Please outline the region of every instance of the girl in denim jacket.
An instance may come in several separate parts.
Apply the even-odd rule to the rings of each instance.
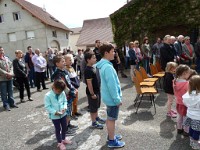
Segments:
[[[46,94],[44,99],[45,103],[45,108],[49,114],[49,117],[52,121],[54,125],[55,129],[56,137],[58,144],[58,146],[60,150],[64,150],[66,149],[65,144],[70,144],[71,142],[71,141],[66,139],[65,137],[67,125],[66,118],[67,101],[66,96],[64,90],[66,87],[66,85],[63,80],[56,80],[53,85],[52,88],[52,90],[47,93]]]

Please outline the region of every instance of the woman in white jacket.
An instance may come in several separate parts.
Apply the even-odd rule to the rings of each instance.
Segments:
[[[187,93],[183,95],[183,102],[187,108],[187,117],[184,123],[185,125],[190,127],[189,129],[190,141],[190,145],[191,145],[193,149],[200,149],[200,113],[200,77],[199,75],[195,75],[191,77],[189,81],[189,89]]]

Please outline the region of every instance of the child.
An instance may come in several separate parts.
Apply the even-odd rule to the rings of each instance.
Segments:
[[[64,91],[64,90],[66,87],[66,85],[63,80],[57,80],[53,83],[52,90],[48,92],[45,96],[44,101],[45,99],[45,107],[49,114],[49,117],[52,121],[54,125],[55,129],[56,137],[58,144],[59,149],[61,150],[65,150],[66,148],[64,144],[71,144],[71,141],[66,139],[65,140],[66,126],[67,126],[66,122],[66,118],[67,100]]]
[[[99,48],[101,56],[102,54],[102,58],[96,65],[99,70],[101,81],[101,92],[102,100],[106,106],[107,108],[107,118],[106,123],[108,134],[108,147],[111,148],[117,148],[124,147],[126,143],[119,140],[123,137],[119,136],[115,136],[115,121],[118,119],[119,109],[122,104],[122,94],[119,80],[117,74],[110,61],[114,59],[114,49],[113,45],[109,43],[104,43],[106,44],[102,44]]]
[[[67,70],[65,68],[65,60],[63,56],[59,55],[58,55],[54,57],[53,60],[54,63],[57,68],[53,75],[52,76],[52,80],[55,81],[55,80],[62,79],[65,83],[67,87],[66,86],[65,93],[68,98],[67,97],[68,101],[67,118],[67,130],[66,134],[69,136],[76,135],[75,130],[78,129],[78,126],[72,125],[70,124],[71,108],[69,107],[76,96],[75,97],[76,93],[76,90],[72,84],[71,83]]]
[[[177,117],[176,113],[177,115],[176,111],[175,111],[171,109],[173,100],[174,98],[174,94],[172,82],[174,79],[174,75],[176,70],[177,64],[174,62],[168,62],[165,70],[165,74],[163,82],[164,89],[167,94],[168,101],[167,102],[167,116],[174,118]]]
[[[188,133],[189,131],[187,126],[183,126],[183,120],[185,120],[187,108],[183,103],[183,101],[182,96],[187,92],[188,88],[188,83],[187,79],[189,78],[190,74],[190,70],[189,66],[180,64],[182,65],[179,65],[176,70],[176,78],[173,82],[174,94],[176,98],[176,102],[177,116],[177,132],[178,134],[182,134],[182,132],[184,136],[189,136]]]
[[[185,94],[183,96],[183,102],[187,107],[187,118],[185,121],[185,125],[190,127],[189,128],[190,144],[191,145],[193,149],[200,149],[200,143],[198,143],[200,136],[200,83],[200,76],[198,75],[193,75],[189,81],[189,91]]]
[[[98,109],[100,106],[100,89],[95,69],[94,70],[93,66],[96,62],[96,58],[95,53],[94,54],[91,50],[90,52],[86,53],[84,57],[87,64],[86,69],[85,67],[84,75],[87,87],[86,88],[86,92],[88,99],[89,106],[89,110],[92,122],[92,127],[99,129],[103,129],[103,125],[101,125],[105,123],[105,121],[99,118],[98,115]]]
[[[78,92],[78,88],[80,87],[80,82],[76,73],[73,67],[72,68],[73,61],[74,63],[73,56],[72,54],[68,54],[64,56],[66,64],[66,69],[68,72],[70,79],[71,83],[76,89]],[[73,100],[72,107],[72,117],[81,116],[82,114],[77,111],[78,94],[78,93],[77,91],[76,96],[77,97]]]

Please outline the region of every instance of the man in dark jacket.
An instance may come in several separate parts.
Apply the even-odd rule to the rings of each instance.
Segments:
[[[164,70],[165,70],[166,64],[169,62],[173,62],[176,56],[176,54],[175,49],[170,46],[171,41],[171,37],[170,35],[166,35],[164,38],[164,42],[163,47],[162,45],[160,49],[160,53],[161,69]]]
[[[96,40],[95,43],[95,49],[93,51],[95,54],[97,61],[97,62],[101,60],[101,56],[99,50],[100,44],[100,40]]]

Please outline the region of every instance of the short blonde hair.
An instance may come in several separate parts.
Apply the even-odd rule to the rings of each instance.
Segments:
[[[168,62],[165,69],[165,72],[171,72],[172,67],[173,68],[176,68],[178,66],[177,63],[173,62]]]
[[[72,54],[66,54],[65,56],[64,54],[64,59],[72,58],[71,59],[72,63],[74,63],[74,59]]]
[[[16,50],[15,53],[16,55],[20,53],[22,53],[22,54],[24,53],[20,50]]]

